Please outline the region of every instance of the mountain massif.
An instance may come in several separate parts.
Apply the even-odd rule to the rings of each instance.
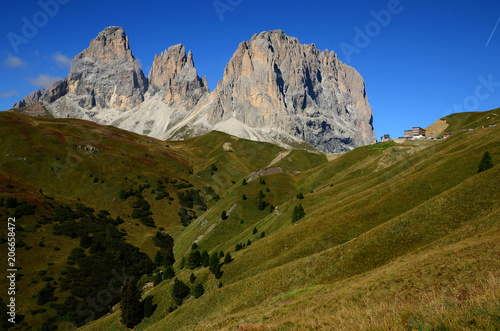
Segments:
[[[373,143],[375,139],[372,123],[372,112],[366,94],[364,81],[355,69],[341,62],[333,51],[319,51],[314,44],[306,45],[278,30],[263,32],[240,44],[225,69],[223,78],[212,93],[208,88],[207,80],[198,76],[191,50],[187,55],[184,45],[172,46],[155,57],[148,78],[144,75],[137,60],[133,57],[126,34],[121,27],[107,27],[92,41],[89,47],[74,58],[68,77],[47,88],[34,92],[15,104],[14,108],[28,107],[39,102],[56,118],[74,118],[85,119],[161,139],[181,139],[204,134],[213,130],[225,132],[238,137],[275,143],[288,148],[293,147],[310,148],[310,145],[324,152],[345,152],[357,147]]]

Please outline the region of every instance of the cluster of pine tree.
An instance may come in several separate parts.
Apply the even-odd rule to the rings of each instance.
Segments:
[[[123,222],[119,217],[112,219],[109,212],[102,210],[97,213],[93,209],[77,203],[76,210],[67,205],[58,205],[53,207],[54,213],[51,219],[47,218],[42,222],[54,222],[53,233],[74,238],[79,238],[80,246],[71,250],[68,257],[67,266],[61,273],[57,283],[52,284],[57,285],[59,292],[68,292],[69,295],[62,304],[51,304],[60,318],[64,317],[78,326],[100,317],[110,311],[112,307],[120,301],[120,293],[111,291],[109,298],[92,310],[92,315],[80,313],[88,308],[88,302],[93,302],[102,291],[107,291],[109,282],[117,278],[117,274],[138,278],[142,275],[153,272],[154,265],[147,255],[141,252],[134,246],[128,243],[124,239],[125,232],[118,230],[117,225]],[[52,298],[56,287],[49,284],[39,292],[37,300],[42,309]],[[44,324],[49,329],[53,327],[53,321],[49,320]],[[44,247],[42,241],[39,246]]]
[[[150,209],[150,205],[146,199],[141,195],[143,194],[139,194],[136,201],[134,202],[132,207],[134,208],[134,209],[131,216],[132,218],[139,219],[145,226],[156,228],[155,222],[154,221],[151,216],[153,214]]]
[[[181,219],[181,224],[184,226],[188,226],[192,220],[197,217],[196,212],[194,209],[195,206],[198,206],[197,210],[202,211],[206,211],[207,207],[201,194],[201,190],[191,189],[176,193],[178,197],[180,204],[180,209],[178,213]]]

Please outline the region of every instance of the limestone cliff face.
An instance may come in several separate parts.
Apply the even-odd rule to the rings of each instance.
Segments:
[[[118,27],[109,27],[104,30],[92,41],[87,49],[74,58],[69,76],[67,77],[68,93],[76,95],[78,104],[83,108],[88,109],[95,107],[99,109],[110,108],[122,110],[131,108],[143,102],[145,93],[148,87],[148,83],[137,61],[133,56],[129,46],[129,41],[123,29]]]
[[[196,105],[201,97],[205,94],[209,92],[206,77],[202,80],[198,75],[194,65],[193,57],[191,50],[186,57],[185,47],[180,44],[171,47],[160,55],[156,55],[152,66],[148,76],[151,94],[160,94],[164,102],[168,104],[177,103],[185,103],[187,107],[191,108]]]
[[[209,117],[209,122],[213,124],[233,118],[251,127],[284,132],[307,142],[323,151],[330,152],[346,151],[355,147],[372,143],[375,139],[372,123],[372,111],[367,98],[363,79],[355,69],[340,62],[335,53],[317,50],[314,44],[302,46],[296,38],[289,37],[279,30],[255,34],[251,40],[241,43],[225,69],[224,76],[215,91],[215,106]]]
[[[148,88],[148,83],[137,61],[133,56],[129,46],[129,41],[123,29],[119,27],[107,27],[96,38],[91,41],[90,46],[79,54],[73,59],[69,75],[62,81],[54,83],[51,87],[33,93],[14,106],[20,107],[25,106],[29,103],[40,101],[46,101],[50,103],[64,96],[68,96],[72,102],[84,109],[106,109],[110,108],[121,110],[129,109],[140,104],[144,101],[144,94]]]
[[[275,143],[285,147],[304,148],[304,141],[324,152],[343,152],[375,141],[372,123],[372,112],[366,95],[364,81],[355,69],[340,62],[334,52],[320,51],[313,45],[303,45],[295,38],[287,36],[280,29],[254,35],[250,40],[241,43],[226,67],[223,78],[213,92],[209,92],[206,78],[201,79],[195,69],[192,52],[187,54],[184,45],[175,45],[155,57],[147,80],[130,49],[128,38],[121,27],[108,27],[92,40],[89,47],[74,58],[69,75],[64,80],[54,83],[51,87],[33,92],[13,106],[19,108],[40,102],[56,118],[80,118],[118,127],[162,139],[176,139],[203,134],[212,130],[223,131],[239,137]]]

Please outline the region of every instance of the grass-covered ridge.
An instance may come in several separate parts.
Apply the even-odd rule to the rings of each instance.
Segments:
[[[54,214],[52,204],[85,205],[95,209],[96,216],[103,209],[102,219],[114,223],[118,216],[125,222],[112,226],[127,233],[123,239],[148,255],[153,262],[160,248],[153,239],[158,231],[174,238],[175,276],[193,291],[196,284],[202,284],[205,292],[197,298],[189,296],[179,306],[171,293],[176,278],[165,279],[155,286],[144,288],[143,298],[151,294],[157,307],[152,316],[136,326],[136,330],[196,330],[393,329],[397,330],[468,329],[494,329],[500,327],[499,285],[500,193],[498,183],[500,172],[500,128],[485,126],[472,131],[460,132],[443,141],[408,142],[400,145],[386,143],[358,148],[327,163],[326,155],[294,150],[287,154],[278,146],[241,139],[217,132],[179,142],[164,142],[83,121],[32,118],[24,115],[0,114],[0,151],[6,156],[0,165],[0,197],[15,197],[37,207],[35,215],[22,216],[24,230],[18,237],[32,247],[28,250],[19,249],[20,262],[47,269],[52,287],[66,265],[69,252],[80,244],[79,239],[53,235],[53,225],[38,222]],[[48,283],[30,267],[22,265],[24,275],[19,282],[19,298],[25,302],[22,313],[30,326],[39,325],[55,315],[54,325],[63,327],[65,321],[49,303],[40,306],[30,298]],[[118,305],[98,320],[89,323],[83,330],[125,330],[120,320],[120,310]],[[219,276],[208,266],[188,267],[194,251],[219,256]],[[156,228],[148,227],[132,216],[140,199],[148,202]],[[196,217],[183,227],[178,212],[191,201]],[[490,151],[494,167],[478,174],[478,166],[485,151]],[[300,204],[306,216],[292,223],[292,213]],[[157,276],[145,273],[139,280],[140,287],[155,280]],[[55,304],[62,304],[67,296],[57,287]],[[0,206],[1,215],[13,214],[13,209]],[[281,153],[286,156],[274,164],[269,164]],[[38,246],[39,237],[44,238],[45,247]],[[224,262],[221,251],[233,259]],[[269,166],[273,167],[271,172],[258,172]],[[120,198],[121,190],[132,195]],[[48,311],[33,314],[39,307]],[[90,145],[98,150],[81,148]]]

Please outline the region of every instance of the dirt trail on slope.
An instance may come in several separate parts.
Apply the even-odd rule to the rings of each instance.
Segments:
[[[270,163],[266,168],[268,168],[272,166],[274,164],[280,161],[290,154],[291,151],[289,150],[281,152],[278,153],[278,154]]]

